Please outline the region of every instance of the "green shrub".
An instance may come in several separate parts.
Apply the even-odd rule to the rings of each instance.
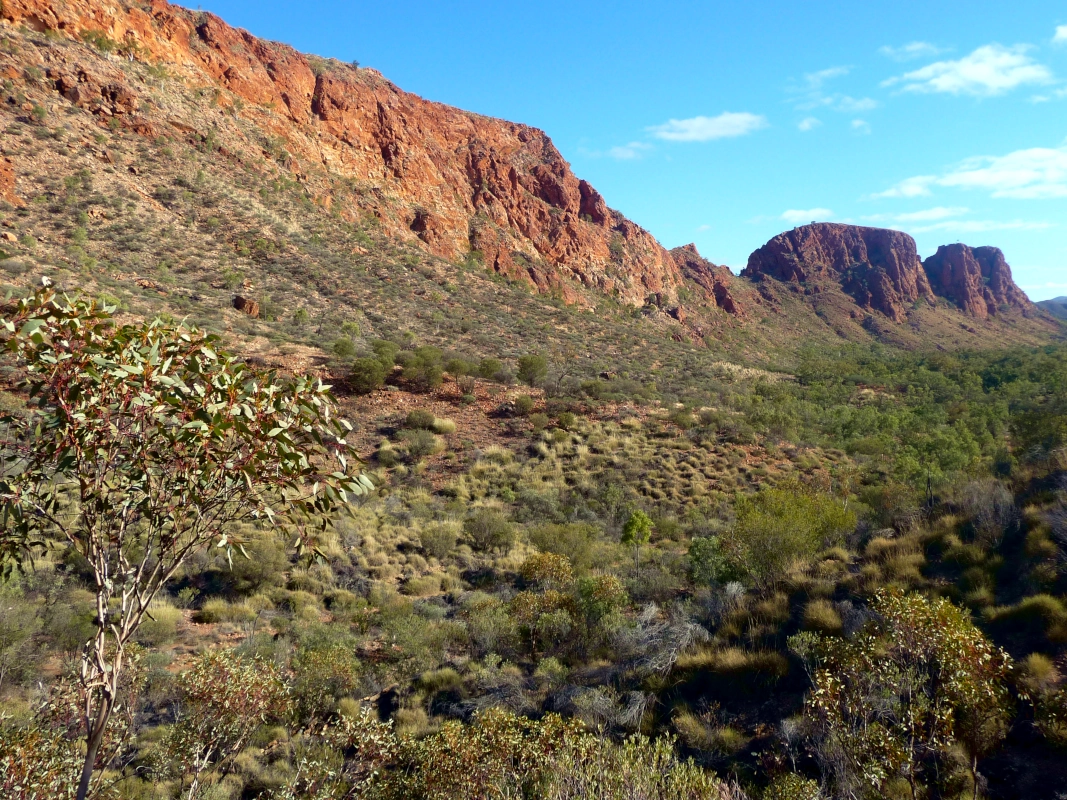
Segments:
[[[348,375],[347,383],[357,394],[367,394],[374,391],[382,386],[388,373],[388,368],[377,358],[359,358],[354,361]]]
[[[524,383],[532,387],[537,387],[544,383],[547,377],[548,367],[547,360],[542,355],[523,355],[518,360],[518,369],[517,374],[519,379]]]
[[[474,549],[481,552],[500,551],[505,551],[511,548],[515,539],[515,533],[512,525],[502,513],[493,509],[478,509],[465,520],[463,525],[464,531]]]
[[[356,346],[350,338],[346,337],[341,337],[334,341],[331,349],[336,356],[343,359],[350,359],[356,355]]]
[[[181,619],[181,612],[165,600],[159,599],[152,602],[149,607],[149,616],[142,622],[137,634],[137,641],[150,647],[156,647],[173,641],[176,635],[178,623]]]
[[[419,532],[419,536],[422,547],[426,554],[441,560],[448,556],[456,546],[459,536],[454,523],[436,523],[428,526]]]
[[[444,448],[444,443],[429,430],[419,429],[405,431],[404,438],[409,456],[416,461],[441,452]]]
[[[528,416],[532,411],[535,406],[535,402],[533,398],[528,395],[519,395],[514,401],[516,412],[519,416]]]
[[[482,359],[479,363],[477,369],[478,375],[484,379],[489,380],[495,380],[503,372],[503,365],[501,361],[495,358],[488,357]]]
[[[429,430],[434,426],[435,418],[432,412],[424,409],[414,409],[408,413],[405,419],[404,426],[409,429],[420,429]]]

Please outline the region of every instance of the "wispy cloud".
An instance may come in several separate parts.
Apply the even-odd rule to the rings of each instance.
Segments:
[[[799,122],[797,128],[803,132],[807,132],[821,126],[823,123],[817,118],[809,116]]]
[[[1014,151],[1002,156],[980,156],[967,159],[941,175],[925,175],[908,178],[884,191],[870,196],[874,198],[914,197],[930,195],[934,186],[971,190],[986,190],[994,198],[1043,199],[1067,197],[1067,144],[1058,148],[1031,148]]]
[[[947,51],[925,41],[916,41],[898,47],[886,46],[879,48],[879,53],[897,61],[906,61],[932,57],[942,54]]]
[[[1067,197],[1067,147],[1055,148],[1031,148],[1017,151],[998,157],[979,157],[966,160],[956,169],[938,179],[939,185],[965,189],[984,189],[990,191],[993,197],[1003,197],[1031,199]]]
[[[654,149],[652,145],[644,142],[634,141],[625,145],[617,146],[611,148],[607,151],[607,155],[618,160],[632,160],[638,158],[643,154],[650,150]]]
[[[1059,44],[1067,44],[1067,25],[1058,25],[1056,28],[1052,42]]]
[[[882,82],[883,87],[898,86],[909,92],[964,94],[975,96],[992,96],[1002,94],[1023,85],[1049,83],[1053,78],[1051,71],[1028,56],[1029,45],[1019,45],[1009,48],[996,44],[981,46],[962,59],[940,61]]]
[[[858,133],[867,134],[871,134],[871,127],[869,123],[862,119],[854,119],[851,123],[851,128]]]
[[[820,108],[827,108],[846,113],[853,113],[875,109],[880,103],[869,97],[856,98],[839,92],[828,92],[823,89],[832,80],[848,75],[852,68],[848,66],[836,66],[819,71],[805,74],[801,81],[792,83],[787,90],[794,95],[793,106],[798,110],[805,111]]]
[[[810,209],[791,209],[787,210],[780,215],[780,219],[791,224],[806,223],[816,220],[833,218],[834,214],[832,210],[824,208],[814,208]]]
[[[864,216],[864,221],[877,222],[889,222],[899,224],[936,221],[959,217],[968,214],[970,209],[963,207],[952,207],[939,206],[918,211],[893,214],[880,214]]]
[[[948,220],[928,225],[923,225],[912,227],[907,225],[907,230],[912,233],[923,233],[939,231],[950,231],[964,233],[973,233],[1006,230],[1042,230],[1058,226],[1052,223],[1047,222],[1018,220],[1010,221],[975,220]]]
[[[936,182],[937,176],[916,176],[899,182],[885,191],[870,195],[871,198],[911,198],[931,195],[930,186]]]
[[[768,122],[764,116],[745,112],[725,112],[715,117],[698,116],[686,119],[672,119],[665,123],[648,129],[657,138],[668,141],[687,142],[699,142],[743,136],[768,126]]]

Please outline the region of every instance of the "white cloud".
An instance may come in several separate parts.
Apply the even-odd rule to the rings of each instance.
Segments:
[[[670,141],[707,141],[716,139],[743,136],[765,127],[769,124],[765,117],[745,112],[725,112],[715,117],[699,116],[687,119],[671,119],[667,123],[648,128],[657,138]]]
[[[642,142],[634,141],[625,145],[612,147],[607,151],[607,155],[618,160],[629,160],[636,159],[649,150],[653,149],[652,145]]]
[[[1067,25],[1060,25],[1056,27],[1054,36],[1052,42],[1060,44],[1067,43]]]
[[[906,228],[913,233],[924,233],[938,231],[951,231],[965,233],[973,233],[1006,230],[1040,230],[1057,227],[1054,223],[1017,220],[1001,222],[988,220],[949,220],[928,225]]]
[[[915,41],[899,47],[884,46],[879,49],[879,53],[897,61],[905,61],[936,56],[947,51],[930,43],[921,41]]]
[[[869,123],[861,119],[854,119],[851,123],[852,129],[860,133],[867,134],[871,133],[871,127]]]
[[[932,186],[940,186],[968,190],[986,190],[994,198],[1036,199],[1067,198],[1067,144],[1057,148],[1031,148],[1014,151],[1002,156],[983,156],[966,159],[954,168],[938,176],[927,175],[911,177],[902,181],[885,191],[871,195],[872,198],[914,197],[930,195]]]
[[[967,214],[970,210],[965,207],[949,207],[940,206],[918,211],[893,214],[883,214],[871,215],[863,217],[864,221],[877,222],[890,222],[900,224],[915,222],[937,221],[961,216]]]
[[[879,106],[878,101],[868,97],[856,98],[840,93],[823,93],[824,85],[832,79],[848,75],[851,70],[851,66],[837,66],[804,75],[801,83],[793,83],[787,90],[795,95],[794,106],[797,110],[805,111],[823,107],[846,113],[853,113],[870,110]]]
[[[937,180],[936,176],[916,176],[899,182],[885,191],[873,194],[871,198],[896,198],[900,197],[911,198],[931,195],[930,186]]]
[[[965,94],[977,96],[991,96],[1001,94],[1023,85],[1049,83],[1052,79],[1052,73],[1048,68],[1033,61],[1026,53],[1029,47],[1022,44],[1008,49],[998,44],[990,44],[978,48],[970,54],[961,59],[953,61],[939,61],[917,70],[883,81],[882,86],[903,85],[903,90],[912,92]]]
[[[699,226],[695,229],[699,232],[703,232],[711,229],[713,227],[709,224],[703,224]]]
[[[907,212],[895,215],[896,222],[913,222],[943,220],[949,218],[962,216],[969,213],[969,209],[965,207],[946,207],[940,206],[914,212]]]
[[[824,124],[819,119],[809,116],[802,120],[798,124],[798,129],[803,132],[808,132]]]
[[[966,160],[958,167],[937,180],[938,185],[964,189],[982,189],[990,191],[992,196],[1025,199],[1058,198],[1067,196],[1067,146],[1057,148],[1032,148],[1015,151],[1000,157],[979,157]]]
[[[851,66],[837,66],[804,75],[805,87],[809,90],[816,90],[821,88],[826,81],[849,74],[851,70]]]
[[[831,219],[834,215],[830,209],[822,208],[804,209],[791,209],[787,210],[780,215],[780,219],[792,224],[805,223],[821,219]]]

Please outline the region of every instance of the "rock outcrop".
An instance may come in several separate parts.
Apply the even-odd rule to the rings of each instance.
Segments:
[[[15,206],[21,206],[22,202],[16,193],[16,178],[13,163],[9,158],[4,157],[0,159],[0,200]]]
[[[4,0],[0,14],[11,23],[89,42],[105,42],[111,57],[141,60],[181,75],[191,86],[199,83],[215,105],[264,123],[278,140],[275,154],[316,199],[328,206],[333,200],[326,177],[356,182],[362,195],[357,208],[341,208],[342,215],[355,221],[372,214],[389,234],[419,242],[433,253],[451,259],[474,258],[493,271],[527,282],[539,292],[559,292],[566,300],[578,300],[583,287],[640,306],[652,292],[674,297],[683,280],[673,259],[649,233],[610,208],[590,184],[577,178],[547,135],[536,128],[483,116],[425,100],[401,90],[375,71],[312,56],[233,28],[211,13],[190,11],[161,0]],[[49,66],[47,76],[58,93],[74,104],[152,136],[152,126],[170,124],[157,109],[142,110],[142,98],[102,58],[91,64]]]
[[[953,302],[970,315],[984,320],[1002,309],[1028,309],[1032,303],[1013,281],[1011,271],[1000,249],[993,247],[972,248],[964,244],[957,243],[939,247],[936,253],[923,262],[924,269],[935,292]]]
[[[912,237],[899,231],[831,223],[816,223],[781,233],[751,255],[742,276],[758,281],[765,277],[801,285],[818,292],[824,284],[837,284],[863,308],[876,310],[897,322],[904,321],[907,307],[921,298],[931,302],[935,299]]]
[[[732,315],[744,316],[743,308],[734,298],[730,290],[730,284],[735,278],[728,268],[716,265],[701,256],[693,243],[672,249],[670,255],[684,278],[702,288],[717,307]]]

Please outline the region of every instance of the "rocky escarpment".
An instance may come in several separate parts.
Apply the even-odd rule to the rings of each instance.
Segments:
[[[953,302],[968,314],[980,319],[985,319],[1001,310],[1026,310],[1032,307],[1031,302],[1013,281],[1011,270],[1001,250],[995,247],[972,248],[964,244],[957,243],[939,247],[936,253],[923,262],[924,269],[935,292]]]
[[[823,284],[837,284],[863,308],[877,310],[899,323],[906,317],[906,308],[920,298],[933,302],[934,296],[918,255],[914,240],[904,232],[831,223],[816,223],[781,233],[751,254],[742,276],[758,281],[764,277],[800,284],[818,292]]]
[[[111,0],[3,0],[0,13],[9,23],[58,35],[57,42],[75,39],[103,44],[101,58],[69,62],[58,52],[45,73],[56,92],[72,104],[151,137],[173,128],[166,105],[124,80],[122,72],[108,64],[118,58],[136,59],[164,69],[236,117],[257,122],[271,132],[270,153],[285,160],[292,173],[319,202],[331,206],[337,179],[356,183],[360,193],[359,205],[340,208],[341,216],[355,221],[372,214],[384,230],[395,236],[418,241],[435,254],[452,259],[470,258],[497,272],[527,282],[541,292],[558,292],[571,301],[579,298],[582,287],[640,306],[653,292],[673,298],[683,279],[674,260],[649,233],[607,206],[603,197],[588,183],[577,178],[549,138],[538,129],[459,110],[402,91],[375,71],[311,56],[233,28],[211,13],[190,11],[160,0],[137,2]],[[197,128],[194,132],[207,136],[211,129]]]
[[[701,256],[693,243],[670,250],[670,254],[682,275],[686,280],[704,289],[707,296],[712,299],[717,307],[732,315],[744,316],[743,308],[735,299],[730,289],[730,285],[735,278],[728,268],[716,265]]]

